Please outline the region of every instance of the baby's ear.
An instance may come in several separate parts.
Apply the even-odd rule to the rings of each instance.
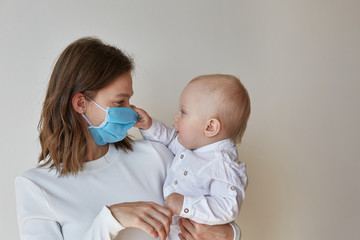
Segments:
[[[221,125],[219,120],[214,118],[211,118],[213,119],[209,119],[206,123],[206,127],[205,134],[207,137],[213,137],[217,135],[220,131],[221,129]]]

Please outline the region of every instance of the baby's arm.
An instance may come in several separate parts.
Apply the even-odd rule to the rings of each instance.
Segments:
[[[143,130],[147,130],[151,127],[152,123],[152,119],[151,118],[145,110],[138,108],[136,108],[133,104],[131,108],[139,114],[139,117],[137,123],[133,126]]]
[[[243,200],[243,194],[241,188],[232,185],[221,181],[214,180],[211,185],[210,195],[188,196],[184,197],[183,203],[181,211],[179,215],[182,217],[189,218],[199,223],[211,225],[224,224],[236,220],[239,214],[241,205]]]
[[[133,110],[139,114],[139,118],[137,123],[134,126],[139,128],[142,135],[146,140],[156,141],[161,143],[167,146],[172,153],[175,154],[179,151],[185,149],[177,142],[177,135],[175,129],[169,128],[161,122],[151,118],[145,110],[132,106]]]
[[[180,215],[182,209],[184,198],[184,196],[178,193],[173,193],[169,195],[165,200],[164,206],[168,208],[172,211],[173,214]]]
[[[206,170],[202,171],[211,173],[210,177],[214,176],[208,186],[209,192],[205,195],[196,195],[196,188],[191,195],[185,195],[185,196],[175,193],[170,194],[165,201],[165,205],[173,211],[173,213],[185,218],[189,218],[199,223],[211,225],[221,224],[230,222],[234,220],[238,217],[241,205],[244,198],[244,194],[247,182],[247,179],[245,169],[245,165],[242,164],[237,167],[231,167],[226,164],[222,164],[211,167],[218,170],[223,174],[216,174],[217,171]],[[205,179],[205,176],[201,176],[198,180]],[[196,186],[195,181],[192,185]]]

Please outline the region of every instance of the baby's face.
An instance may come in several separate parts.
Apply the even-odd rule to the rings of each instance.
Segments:
[[[205,135],[206,126],[211,114],[214,110],[215,106],[209,99],[210,98],[205,88],[201,84],[197,83],[192,83],[187,85],[181,94],[180,99],[179,106],[179,110],[174,116],[175,122],[173,127],[177,130],[178,138],[179,142],[186,148],[192,150],[204,146],[206,142],[207,138]]]

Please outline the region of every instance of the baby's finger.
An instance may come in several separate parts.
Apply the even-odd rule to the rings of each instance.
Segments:
[[[140,115],[144,112],[146,111],[142,110],[144,109],[138,108],[134,105],[130,105],[131,108]]]

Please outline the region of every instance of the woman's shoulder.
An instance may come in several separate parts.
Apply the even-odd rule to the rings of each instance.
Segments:
[[[38,179],[47,178],[57,178],[58,176],[58,175],[55,169],[52,169],[48,166],[39,166],[29,169],[24,172],[19,176],[16,178],[25,178],[30,180],[35,181]]]
[[[162,161],[166,165],[170,164],[174,156],[168,148],[164,145],[160,143],[146,140],[135,140],[132,146],[134,151],[128,151],[126,154],[122,149],[115,150],[115,147],[112,148],[118,153],[116,155],[120,158],[125,154],[129,158],[133,159],[138,157],[146,156],[147,160],[158,161]],[[26,171],[16,178],[27,179],[36,182],[42,182],[45,180],[52,180],[56,181],[59,177],[59,175],[55,168],[51,169],[49,165],[40,167],[38,166],[30,169]]]
[[[142,139],[143,140],[135,140],[133,144],[133,151],[129,154],[132,155],[140,155],[144,154],[148,156],[149,157],[153,156],[158,158],[158,157],[167,163],[170,163],[174,156],[171,152],[166,146],[161,143]]]
[[[110,160],[114,165],[114,169],[118,168],[122,171],[127,170],[136,173],[137,176],[141,176],[149,178],[153,176],[163,176],[165,179],[165,175],[171,163],[173,158],[173,154],[162,144],[145,140],[135,140],[132,145],[132,151],[125,152],[120,149],[111,152]],[[116,148],[112,147],[111,149],[113,150]]]
[[[140,162],[145,160],[149,163],[156,165],[160,164],[161,165],[169,166],[174,156],[171,152],[166,146],[161,143],[140,139],[142,140],[135,140],[132,145],[132,151],[125,152],[122,150],[118,149],[116,154],[115,159],[127,159],[133,163]]]
[[[42,189],[50,182],[56,182],[58,178],[58,175],[54,169],[50,169],[50,167],[46,166],[42,167],[38,166],[27,170],[20,175],[15,178],[15,188],[17,192],[28,191],[33,191],[38,193],[42,192],[39,190]],[[29,190],[24,190],[27,189]]]
[[[159,151],[169,151],[167,147],[163,144],[159,142],[146,140],[145,139],[141,139],[139,140],[134,140],[134,144],[132,145],[136,148],[151,149],[153,148]]]

